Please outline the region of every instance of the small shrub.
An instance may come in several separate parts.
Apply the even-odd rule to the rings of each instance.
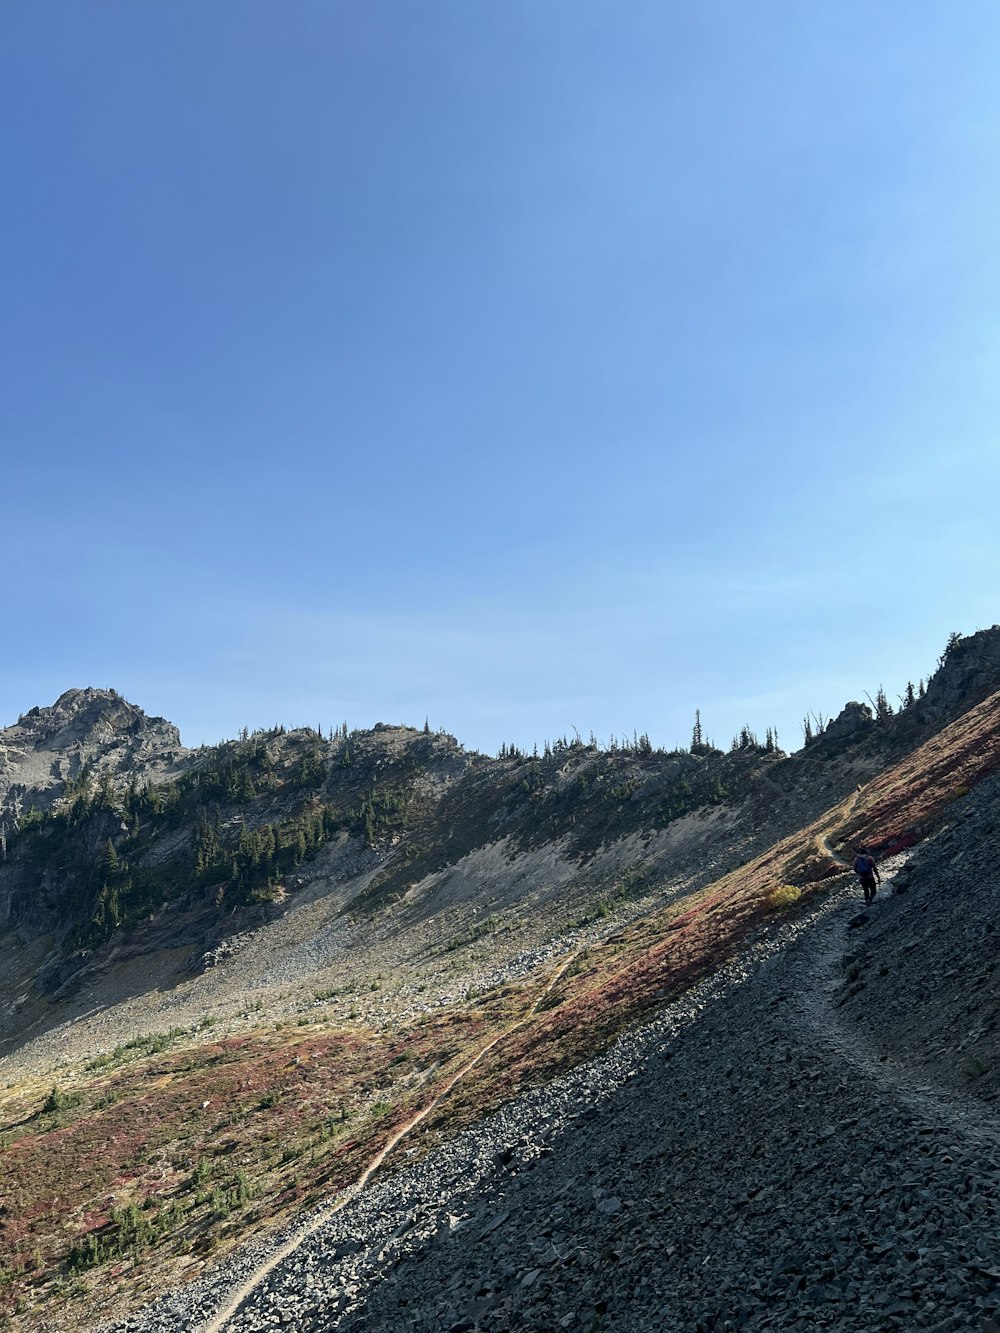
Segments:
[[[209,1180],[215,1166],[209,1157],[202,1156],[197,1159],[194,1169],[185,1186],[188,1190],[198,1190]]]
[[[767,898],[767,904],[770,909],[780,912],[787,912],[794,908],[801,898],[802,890],[798,886],[786,884],[771,891]]]
[[[80,1099],[79,1094],[69,1094],[54,1084],[43,1105],[42,1112],[48,1114],[56,1114],[77,1104]]]

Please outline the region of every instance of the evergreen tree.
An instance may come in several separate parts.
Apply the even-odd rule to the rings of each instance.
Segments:
[[[703,740],[702,725],[700,713],[700,709],[696,709],[695,719],[692,732],[691,753],[699,753],[703,747]]]
[[[938,660],[938,667],[943,666],[949,658],[962,638],[958,631],[952,631],[949,635],[945,648],[940,656]]]
[[[112,839],[108,838],[102,854],[100,869],[102,881],[106,884],[112,884],[119,872],[119,859]]]
[[[813,731],[810,716],[807,714],[804,718],[802,724],[803,728],[804,742],[807,744],[813,740]]]

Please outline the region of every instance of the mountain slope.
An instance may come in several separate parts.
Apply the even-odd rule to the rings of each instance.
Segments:
[[[610,754],[568,742],[538,757],[506,753],[495,761],[466,753],[449,737],[390,726],[333,738],[279,730],[173,758],[177,775],[143,785],[140,765],[119,765],[107,779],[69,780],[54,801],[50,782],[10,840],[0,879],[7,906],[2,987],[7,1001],[2,1186],[13,1204],[0,1222],[10,1276],[8,1303],[30,1302],[18,1320],[72,1329],[81,1315],[66,1293],[86,1293],[88,1317],[203,1269],[210,1256],[356,1179],[396,1131],[433,1103],[416,1143],[422,1155],[511,1100],[594,1058],[621,1034],[755,949],[770,949],[824,915],[843,882],[823,847],[848,849],[857,838],[887,850],[925,840],[1000,763],[1000,693],[962,711],[961,679],[981,699],[999,632],[953,643],[923,703],[877,722],[858,704],[791,758],[748,742],[731,752],[657,754],[641,743]],[[440,1104],[440,1091],[490,1045]],[[985,1029],[975,1059],[993,1040]]]

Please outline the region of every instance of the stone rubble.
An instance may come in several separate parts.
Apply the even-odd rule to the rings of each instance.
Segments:
[[[852,875],[808,916],[776,929],[650,1024],[625,1036],[602,1058],[523,1098],[420,1161],[385,1171],[350,1205],[328,1217],[251,1292],[225,1333],[257,1333],[286,1327],[302,1333],[499,1333],[503,1330],[648,1332],[933,1330],[937,1333],[993,1333],[1000,1328],[1000,1151],[992,1101],[998,994],[994,922],[1000,897],[1000,864],[994,850],[997,779],[979,786],[949,831],[919,850],[891,893],[889,880],[865,914]],[[285,1237],[255,1242],[200,1283],[171,1294],[103,1333],[194,1333]],[[975,1076],[953,1059],[923,1059],[942,1034],[941,1005],[952,1045],[988,1068]],[[959,854],[965,856],[963,876],[940,879]]]

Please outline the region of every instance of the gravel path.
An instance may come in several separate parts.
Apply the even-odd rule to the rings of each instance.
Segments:
[[[324,1222],[261,1282],[225,1327],[226,1333],[292,1328],[303,1333],[382,1331],[619,1330],[623,1333],[725,1330],[910,1330],[1000,1333],[1000,1150],[992,1108],[957,1093],[933,1089],[883,1061],[872,1031],[863,1036],[846,1005],[853,942],[894,914],[918,909],[915,892],[893,899],[884,892],[865,915],[852,877],[808,919],[782,928],[640,1031],[626,1035],[605,1057],[514,1104],[426,1160],[370,1183],[362,1195]],[[115,1326],[116,1333],[160,1333],[206,1329],[225,1298],[275,1247],[255,1243],[218,1273]]]

